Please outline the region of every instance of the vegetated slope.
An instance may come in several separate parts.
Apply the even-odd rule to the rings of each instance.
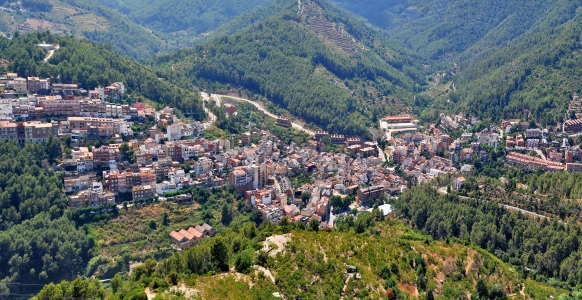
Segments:
[[[46,145],[28,144],[22,148],[14,141],[0,141],[0,254],[0,294],[4,296],[11,293],[19,294],[31,286],[71,277],[90,257],[94,241],[88,238],[83,230],[79,230],[66,212],[68,201],[61,191],[63,184],[62,175],[53,171],[49,164],[61,157],[61,146],[59,141],[50,137]]]
[[[287,299],[338,299],[342,298],[373,299],[407,299],[412,298],[427,299],[430,292],[434,298],[451,299],[467,298],[470,294],[472,299],[504,299],[506,295],[522,293],[522,297],[528,299],[544,299],[552,296],[556,297],[566,292],[529,279],[521,278],[514,269],[480,248],[465,245],[455,242],[436,242],[396,221],[386,221],[364,233],[315,231],[302,229],[295,225],[276,226],[268,225],[257,228],[250,223],[238,224],[186,251],[159,262],[148,260],[128,276],[116,275],[111,282],[111,288],[105,288],[98,282],[76,280],[74,284],[82,291],[97,290],[101,297],[113,299],[144,295],[144,286],[164,299],[178,296],[171,291],[180,290],[189,298],[193,295],[207,299],[265,299],[277,292]],[[64,282],[58,285],[47,286],[37,295],[38,299],[47,299],[56,295],[69,296],[71,283]],[[257,242],[266,238],[265,244],[274,238],[279,241],[276,247],[269,243],[266,248],[273,248],[269,254],[255,250],[261,247]],[[359,275],[346,273],[350,265],[355,266]],[[228,270],[227,260],[234,266],[236,272],[223,273]],[[279,235],[269,238],[273,233],[290,232],[286,236]]]
[[[168,80],[184,79],[183,84],[194,84],[212,89],[221,88],[215,82],[245,89],[261,95],[306,121],[316,124],[330,131],[356,135],[369,136],[366,126],[374,126],[377,119],[389,111],[407,111],[413,103],[413,90],[419,86],[412,78],[420,80],[421,76],[415,67],[416,62],[410,54],[386,42],[380,34],[359,21],[332,7],[325,1],[304,1],[298,14],[297,1],[288,1],[284,10],[264,21],[253,24],[244,31],[231,36],[219,38],[197,47],[157,57],[155,63],[160,64]]]
[[[174,35],[168,39],[194,39],[198,36],[203,33],[209,34],[221,25],[242,14],[268,5],[276,0],[233,0],[213,1],[191,0],[180,1],[162,0],[124,1],[118,0],[100,0],[100,2],[119,11],[133,21],[159,33]]]
[[[523,34],[503,45],[489,49],[476,45],[464,53],[467,66],[458,75],[459,93],[451,94],[451,100],[458,103],[460,107],[484,117],[490,117],[495,120],[500,118],[521,117],[544,124],[554,124],[561,121],[564,116],[572,94],[580,89],[580,79],[582,58],[581,54],[580,33],[582,29],[582,1],[557,1],[555,7],[547,11],[544,18]],[[476,57],[475,61],[469,58]]]
[[[15,30],[25,33],[49,30],[53,33],[60,35],[71,34],[79,38],[88,38],[98,42],[109,43],[114,50],[127,56],[135,58],[143,58],[158,52],[167,50],[171,48],[164,39],[156,36],[146,28],[137,24],[116,11],[109,8],[94,0],[36,0],[22,1],[4,0],[3,6],[7,7],[12,10],[4,10],[0,16],[0,32],[10,37]]]
[[[25,35],[17,35],[12,39],[0,38],[0,58],[7,60],[8,64],[5,71],[17,72],[19,76],[31,76],[50,77],[52,82],[77,83],[87,89],[92,89],[100,85],[106,86],[114,82],[124,82],[128,93],[142,96],[162,104],[170,105],[179,109],[193,114],[196,119],[202,120],[205,115],[198,94],[179,88],[171,83],[160,79],[152,70],[116,53],[103,45],[97,45],[85,40],[81,41],[71,37],[59,37],[45,32]],[[60,47],[49,60],[48,63],[42,62],[47,52],[33,45],[43,41],[60,44]]]
[[[560,121],[566,111],[567,103],[573,92],[579,89],[580,16],[582,1],[503,1],[493,0],[476,2],[470,1],[415,0],[403,1],[352,1],[336,0],[337,4],[365,17],[371,22],[385,29],[389,36],[422,55],[442,70],[451,70],[456,74],[453,79],[458,92],[442,98],[437,108],[460,110],[491,119],[529,117],[545,124],[552,124]],[[459,105],[452,106],[446,102],[449,98]],[[458,68],[453,68],[453,62],[458,63]]]
[[[553,218],[552,221],[535,219],[521,214],[512,213],[495,203],[473,200],[461,200],[454,195],[441,196],[431,186],[422,186],[407,192],[396,200],[393,206],[397,215],[408,221],[410,225],[438,239],[458,238],[472,243],[487,250],[515,268],[515,272],[542,281],[554,282],[555,286],[575,286],[582,283],[582,268],[580,264],[582,233],[574,217],[566,223]]]

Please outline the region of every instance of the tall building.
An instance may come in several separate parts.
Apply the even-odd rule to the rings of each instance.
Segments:
[[[235,190],[239,193],[244,193],[244,192],[252,189],[253,185],[253,173],[251,168],[245,167],[235,167],[233,171],[229,176],[229,181],[232,186],[234,186]]]
[[[51,123],[29,122],[24,122],[24,132],[25,136],[24,137],[26,142],[39,143],[46,143],[50,135],[53,135],[54,137],[58,137],[58,131],[59,127],[56,122]]]

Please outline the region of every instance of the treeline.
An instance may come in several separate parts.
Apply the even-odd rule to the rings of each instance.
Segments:
[[[150,56],[156,53],[173,49],[164,39],[158,37],[151,33],[145,28],[140,26],[133,22],[125,16],[98,1],[90,0],[64,0],[65,3],[78,8],[92,12],[96,15],[104,18],[111,24],[105,29],[84,30],[83,33],[86,37],[95,42],[109,44],[113,50],[121,54],[137,59],[142,59]]]
[[[494,254],[502,260],[515,266],[516,270],[523,276],[529,275],[541,281],[551,278],[557,279],[571,286],[575,286],[582,283],[582,266],[579,262],[582,252],[580,248],[582,236],[580,226],[574,222],[564,223],[557,220],[539,220],[517,213],[511,213],[494,202],[487,202],[476,200],[461,200],[455,196],[442,196],[429,186],[421,186],[405,193],[395,201],[393,207],[398,215],[409,222],[413,227],[419,229],[437,239],[458,238],[474,244]]]
[[[136,22],[165,34],[168,34],[182,31],[189,32],[194,35],[213,30],[225,22],[245,12],[270,4],[272,0],[261,0],[239,1],[234,0],[218,1],[212,1],[190,0],[177,2],[169,0],[155,1],[137,1],[104,0],[103,3],[118,10],[132,20]]]
[[[551,173],[544,173],[540,174],[536,173],[532,173],[526,181],[531,192],[537,192],[540,194],[547,194],[561,198],[572,199],[582,199],[582,173],[578,172],[555,172]]]
[[[405,100],[412,99],[411,91],[415,86],[414,81],[390,64],[399,65],[399,56],[389,63],[372,50],[363,50],[349,55],[336,53],[331,49],[317,36],[297,23],[286,17],[289,11],[285,10],[263,22],[249,26],[246,31],[227,37],[222,37],[195,48],[157,57],[154,64],[163,64],[165,76],[170,80],[178,80],[191,77],[195,81],[182,81],[183,84],[195,84],[201,87],[212,87],[213,81],[239,88],[243,88],[261,95],[306,121],[316,124],[328,131],[370,137],[366,126],[373,126],[372,117],[364,100],[374,99],[384,92]],[[378,94],[367,95],[364,87],[369,85],[376,89]],[[322,66],[331,73],[331,78],[322,71],[316,71]],[[343,88],[344,84],[355,89],[349,91]],[[344,83],[334,80],[333,75]]]
[[[579,43],[581,26],[580,17],[575,11],[582,3],[578,1],[558,1],[532,5],[530,2],[514,9],[516,17],[510,18],[501,31],[494,36],[499,40],[499,46],[493,47],[483,45],[475,46],[477,53],[464,53],[462,57],[465,67],[459,73],[458,90],[451,94],[451,100],[458,103],[461,108],[484,119],[499,120],[503,118],[522,118],[538,122],[545,126],[563,122],[565,112],[573,93],[579,90],[579,80],[581,57],[576,54],[581,48]],[[523,34],[513,37],[508,33],[522,30]],[[525,29],[520,26],[526,25],[530,26]],[[541,17],[531,19],[536,15]]]
[[[61,37],[55,36],[47,32],[40,32],[24,35],[15,35],[13,39],[0,38],[0,57],[9,61],[9,69],[17,72],[19,76],[38,76],[51,78],[51,82],[77,83],[87,89],[92,89],[100,85],[106,86],[114,82],[124,82],[127,94],[138,93],[147,98],[162,104],[173,106],[184,112],[192,113],[193,119],[202,120],[205,116],[198,94],[177,87],[170,82],[160,80],[154,71],[116,53],[110,50],[107,46],[79,40],[69,36]],[[42,62],[47,52],[33,45],[43,41],[59,44],[59,48],[47,63]]]
[[[63,183],[61,175],[53,171],[48,163],[61,155],[59,141],[51,138],[47,144],[27,144],[22,148],[14,141],[0,141],[0,203],[2,213],[0,217],[0,270],[0,295],[9,294],[11,289],[16,288],[13,283],[44,283],[60,278],[67,278],[81,270],[84,263],[92,255],[90,250],[94,242],[87,237],[84,231],[77,229],[70,216],[65,211],[68,202],[61,191]]]

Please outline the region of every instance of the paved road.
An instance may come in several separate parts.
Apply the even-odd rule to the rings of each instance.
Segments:
[[[213,123],[216,122],[217,118],[210,110],[206,108],[206,102],[209,101],[209,95],[206,93],[202,92],[200,93],[203,99],[203,108],[206,113],[210,116],[210,121],[205,123],[204,122],[204,127],[207,128]]]
[[[232,96],[226,95],[212,94],[212,97],[215,99],[222,97],[225,97],[230,98],[234,100],[239,101],[250,103],[253,105],[259,110],[263,112],[270,117],[275,118],[276,120],[277,116],[273,114],[268,111],[258,103],[247,99]],[[296,123],[292,123],[292,127],[304,132],[305,132],[310,135],[315,135],[315,132],[304,127]],[[218,100],[216,104],[220,105],[220,100]]]
[[[549,220],[550,218],[546,216],[538,214],[534,212],[529,211],[516,207],[508,205],[502,204],[498,205],[508,210],[518,211],[526,215],[527,215],[538,218],[547,219]],[[447,194],[447,192],[446,187],[441,187],[436,190],[441,194]],[[469,197],[463,196],[457,196],[461,199],[466,200],[470,199]],[[480,200],[483,201],[489,202],[488,200]]]

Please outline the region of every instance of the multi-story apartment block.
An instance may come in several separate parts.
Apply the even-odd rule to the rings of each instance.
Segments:
[[[39,143],[46,143],[50,135],[53,135],[54,137],[58,137],[58,126],[56,122],[49,123],[31,122],[26,122],[22,125],[24,125],[24,134],[25,134],[24,138],[26,142]]]
[[[253,183],[253,173],[251,168],[243,167],[235,167],[233,172],[230,173],[229,177],[229,181],[231,185],[235,187],[235,190],[239,193],[244,193],[244,192],[252,189]]]
[[[12,122],[6,121],[0,121],[0,140],[16,140],[17,138],[17,124]]]
[[[367,203],[368,201],[375,200],[381,197],[384,192],[385,192],[385,187],[381,185],[377,186],[372,186],[358,189],[357,195],[360,202],[361,203]]]
[[[331,142],[335,144],[341,144],[345,143],[345,136],[340,134],[334,134],[330,135]]]
[[[152,185],[146,184],[148,185],[142,185],[133,187],[132,190],[132,199],[134,200],[143,199],[151,197],[154,197],[156,194],[155,186],[154,188]]]
[[[321,138],[325,137],[329,136],[329,133],[325,131],[316,131],[315,134],[315,138],[318,140],[323,139]]]
[[[278,117],[276,121],[276,125],[288,128],[290,128],[292,125],[289,119],[290,118],[282,117]]]
[[[7,90],[11,90],[12,91],[16,94],[27,94],[28,90],[27,89],[27,82],[25,78],[15,78],[11,80],[10,80],[5,83],[6,87]]]
[[[84,190],[75,195],[69,196],[69,207],[77,208],[94,207],[101,205],[108,205],[113,204],[115,199],[114,194],[110,192],[90,190]]]
[[[564,123],[564,131],[573,133],[580,132],[582,131],[582,119],[577,119],[573,120],[569,120]]]
[[[38,77],[28,77],[27,80],[27,88],[29,93],[38,93],[42,91],[46,91],[50,90],[50,78],[41,79]]]
[[[106,116],[106,107],[105,103],[99,100],[82,100],[78,103],[80,103],[80,116],[86,117],[105,118]]]
[[[104,181],[104,187],[108,189],[112,192],[116,194],[120,192],[124,192],[130,187],[134,185],[128,186],[127,183],[127,178],[128,174],[124,172],[120,172],[115,170],[109,172],[105,172],[103,177]]]
[[[109,165],[110,161],[116,161],[119,156],[119,149],[115,147],[105,146],[101,147],[93,150],[94,165],[97,167],[105,167]]]
[[[57,95],[58,96],[41,96],[37,97],[39,106],[43,108],[46,116],[80,116],[81,108],[80,104],[80,100],[68,99],[62,99],[62,97]]]
[[[172,124],[167,126],[167,139],[170,141],[176,141],[181,139],[182,137],[182,128],[181,124]]]

